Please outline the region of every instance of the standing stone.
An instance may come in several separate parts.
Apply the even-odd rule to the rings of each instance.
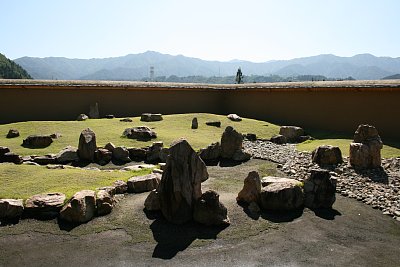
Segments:
[[[19,137],[20,135],[19,131],[16,129],[10,129],[8,133],[7,134],[6,138],[12,138]]]
[[[261,190],[261,180],[259,176],[258,172],[254,171],[250,172],[246,178],[245,177],[243,189],[240,191],[236,199],[239,202],[244,202],[249,204],[253,202],[259,203],[259,201]]]
[[[230,126],[228,126],[223,133],[221,139],[221,157],[224,158],[228,159],[232,159],[234,155],[237,150],[242,150],[242,146],[243,138],[242,134],[239,133]]]
[[[181,224],[190,221],[193,217],[193,208],[194,204],[201,196],[201,182],[208,179],[208,174],[206,166],[186,140],[179,140],[171,145],[167,159],[166,169],[163,173],[159,188],[161,211],[165,218],[172,223]]]
[[[209,190],[202,194],[200,198],[195,202],[194,208],[193,219],[197,222],[206,225],[229,225],[230,221],[227,215],[227,209],[219,200],[219,194],[213,190]]]
[[[94,103],[96,104],[90,105],[89,118],[94,119],[99,119],[100,117],[98,103]]]
[[[198,121],[197,117],[196,117],[192,119],[191,129],[198,129]]]
[[[324,208],[331,208],[336,199],[335,195],[336,189],[336,179],[331,178],[329,171],[320,169],[312,169],[311,174],[308,178],[304,180],[304,193],[305,197],[304,202],[305,206],[311,209]]]
[[[322,166],[325,165],[335,165],[339,164],[343,162],[342,156],[340,148],[336,146],[327,145],[323,145],[318,147],[312,152],[312,161]]]
[[[18,220],[21,216],[23,212],[24,208],[22,199],[0,199],[0,221],[4,220],[5,221],[9,221]]]
[[[282,126],[280,129],[280,130],[279,134],[285,136],[287,140],[287,142],[292,143],[298,142],[300,137],[304,135],[304,131],[301,127],[291,126]]]
[[[89,127],[81,132],[80,139],[79,137],[78,155],[80,159],[81,160],[90,162],[94,162],[95,156],[95,152],[97,148],[96,141],[96,135]]]
[[[66,198],[65,194],[59,193],[49,193],[47,194],[38,194],[31,197],[26,200],[25,205],[25,209],[24,211],[27,216],[30,217],[42,219],[51,219],[57,217],[60,210],[64,204]]]
[[[74,194],[74,195],[69,201],[62,209],[60,212],[60,218],[71,223],[84,223],[89,221],[95,216],[96,212],[96,198],[95,191],[91,190],[83,190]]]
[[[350,144],[350,150],[349,161],[351,165],[355,168],[359,169],[363,169],[376,168],[381,166],[381,151],[383,144],[377,130],[374,126],[368,125],[359,125],[359,126],[355,133],[354,138],[354,142]]]

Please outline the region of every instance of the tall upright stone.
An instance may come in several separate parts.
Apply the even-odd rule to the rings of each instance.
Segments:
[[[81,160],[90,162],[94,162],[95,158],[95,152],[97,148],[96,141],[96,135],[89,127],[81,132],[80,139],[79,137],[78,155],[80,159]]]
[[[98,103],[96,102],[95,104],[91,105],[90,104],[89,117],[92,119],[99,119],[100,117]]]
[[[242,134],[238,133],[233,127],[229,126],[228,126],[223,133],[221,139],[221,157],[223,158],[232,159],[236,151],[241,150],[242,150],[243,137]]]
[[[208,174],[206,166],[204,163],[186,140],[178,140],[177,142],[173,143],[169,149],[165,170],[162,177],[159,188],[160,205],[162,213],[167,220],[173,223],[180,224],[190,221],[193,217],[193,209],[196,202],[202,195],[201,186],[201,182],[208,179]]]

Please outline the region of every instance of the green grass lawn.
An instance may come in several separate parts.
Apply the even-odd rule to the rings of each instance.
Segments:
[[[130,177],[135,176],[148,174],[152,170],[146,169],[138,171],[100,171],[79,169],[75,168],[67,169],[55,169],[51,170],[43,166],[21,165],[17,165],[9,163],[0,164],[0,198],[20,198],[25,199],[35,194],[43,193],[58,192],[66,194],[67,199],[78,191],[85,189],[94,190],[99,187],[112,185],[113,181],[120,180],[127,181]]]
[[[157,122],[141,122],[139,117],[135,117],[131,123],[121,122],[119,118],[111,119],[90,119],[86,121],[31,121],[0,125],[0,146],[5,146],[10,148],[14,152],[21,155],[43,155],[51,153],[57,153],[63,148],[69,145],[77,147],[80,133],[84,129],[89,127],[95,132],[98,146],[104,146],[107,142],[111,142],[118,146],[135,147],[143,147],[149,145],[154,141],[163,141],[165,146],[169,146],[172,141],[182,137],[186,138],[195,150],[205,147],[213,142],[219,141],[224,130],[228,125],[232,126],[238,131],[244,133],[255,133],[260,138],[269,138],[279,132],[279,126],[267,122],[250,119],[244,119],[240,122],[234,122],[221,115],[203,114],[181,114],[177,115],[163,115],[164,120]],[[51,134],[57,132],[63,136],[55,140],[48,148],[34,149],[25,148],[21,146],[23,139],[30,135],[37,134]],[[154,129],[158,135],[157,139],[149,142],[138,141],[121,137],[125,128],[144,125]],[[9,139],[5,137],[11,127],[20,131],[20,137]],[[214,127],[205,125],[205,122],[211,120],[217,120],[221,121],[221,128]],[[193,117],[198,117],[199,128],[195,130],[191,129],[191,122]]]

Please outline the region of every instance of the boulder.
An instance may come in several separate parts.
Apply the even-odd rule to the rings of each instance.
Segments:
[[[24,208],[22,199],[0,199],[0,222],[3,221],[10,221],[19,220],[19,219],[23,213]]]
[[[5,154],[10,152],[10,149],[8,147],[0,146],[0,158],[5,155]]]
[[[228,117],[227,118],[231,120],[232,121],[233,121],[237,122],[242,121],[242,118],[236,114],[230,114],[226,116]]]
[[[287,140],[287,142],[292,143],[298,142],[299,138],[299,137],[304,135],[304,131],[301,127],[291,126],[282,126],[280,129],[280,130],[279,134],[285,136]]]
[[[97,215],[100,216],[105,215],[111,213],[112,210],[114,205],[114,200],[111,194],[106,190],[101,190],[97,192],[96,197],[96,207]]]
[[[16,164],[22,164],[23,160],[21,156],[13,152],[8,152],[1,156],[0,157],[0,162],[8,162]]]
[[[146,161],[151,163],[155,163],[160,161],[160,154],[163,148],[163,142],[161,141],[157,142],[153,142],[153,143],[148,149],[146,155]]]
[[[74,224],[78,224],[87,222],[91,220],[95,216],[96,212],[96,196],[95,191],[91,190],[83,190],[74,194],[74,196],[64,206],[60,212],[60,219],[67,221]]]
[[[143,113],[141,116],[141,121],[150,122],[157,121],[161,121],[162,119],[163,121],[162,114],[156,113],[157,114],[149,113]]]
[[[210,126],[219,127],[217,128],[221,127],[221,122],[219,121],[209,121],[205,123],[207,124],[206,125]]]
[[[108,114],[104,116],[104,118],[109,119],[114,119],[115,117],[116,116],[112,114]]]
[[[110,151],[111,152],[113,152],[116,146],[111,142],[109,142],[103,147],[106,149]]]
[[[252,133],[246,133],[244,136],[247,140],[252,141],[256,141],[257,139],[257,138],[256,134]]]
[[[160,202],[162,214],[170,222],[180,224],[190,221],[193,217],[193,209],[194,203],[201,197],[201,183],[209,178],[206,166],[190,145],[186,140],[179,140],[172,144],[169,150],[169,154],[167,158],[167,163],[159,187],[158,191],[160,195]]]
[[[79,121],[84,121],[90,118],[85,114],[82,114],[78,115],[78,116],[76,120]]]
[[[138,176],[130,178],[127,182],[128,188],[128,192],[139,193],[152,191],[153,189],[157,189],[161,180],[161,175],[156,173],[152,173],[147,175],[142,176]]]
[[[238,202],[242,202],[250,204],[252,202],[260,203],[259,202],[261,190],[261,181],[258,172],[254,171],[251,171],[245,179],[244,181],[244,185],[242,189],[239,193],[236,199]]]
[[[102,187],[95,189],[99,191],[105,190],[103,191],[106,191],[112,198],[116,193],[116,188],[113,186],[104,186],[106,187]]]
[[[137,126],[139,127],[128,128],[124,130],[123,135],[130,139],[136,139],[140,141],[148,141],[154,138],[157,138],[157,136],[156,132],[152,131],[149,127],[145,126]]]
[[[10,129],[7,134],[6,137],[7,138],[12,138],[19,137],[20,135],[19,131],[16,129]]]
[[[41,219],[50,219],[58,217],[59,212],[63,206],[66,198],[65,194],[61,193],[49,193],[47,194],[38,194],[31,197],[26,200],[24,213],[29,217]]]
[[[37,156],[33,158],[33,162],[34,162],[40,165],[56,164],[57,162],[57,160],[56,155],[47,155],[43,156]]]
[[[336,189],[336,179],[331,178],[329,171],[320,169],[312,169],[309,177],[304,180],[304,205],[310,209],[325,208],[331,208],[336,199],[335,195]]]
[[[232,159],[232,158],[236,151],[241,150],[242,150],[242,146],[243,138],[242,134],[239,133],[230,126],[228,126],[223,133],[221,139],[221,157],[227,159]]]
[[[349,161],[352,166],[357,169],[366,169],[377,168],[381,166],[381,149],[383,148],[383,144],[377,130],[374,126],[368,125],[359,125],[359,126],[355,133],[354,138],[354,142],[350,144],[350,148]]]
[[[283,144],[287,143],[287,138],[284,136],[280,134],[278,135],[273,135],[275,136],[271,137],[270,142],[277,144]]]
[[[94,162],[95,156],[95,151],[97,150],[96,139],[96,135],[89,127],[81,132],[79,140],[78,153],[79,158],[83,161]]]
[[[343,162],[342,155],[340,148],[336,146],[327,145],[323,145],[318,147],[312,152],[312,161],[317,164],[322,166],[327,165],[335,165],[339,164]]]
[[[197,117],[196,117],[192,119],[191,129],[198,129],[198,121]]]
[[[288,181],[272,183],[262,188],[260,196],[260,203],[262,208],[266,210],[277,211],[289,211],[298,209],[302,207],[304,203],[304,199],[302,186],[301,182],[299,182],[293,179],[289,179]]]
[[[108,164],[111,160],[113,155],[113,153],[107,149],[103,148],[100,148],[95,151],[95,162],[99,164],[100,165],[104,165]]]
[[[113,187],[115,187],[115,193],[118,194],[123,194],[127,192],[128,190],[128,188],[127,183],[121,180],[118,180],[113,183]]]
[[[159,194],[156,189],[155,189],[151,191],[147,197],[144,203],[145,209],[149,211],[157,211],[161,209],[160,206],[160,201]]]
[[[212,190],[208,190],[202,194],[200,198],[195,202],[193,216],[194,221],[206,225],[229,225],[230,221],[227,215],[227,209],[219,200],[219,194]]]
[[[30,148],[44,148],[49,146],[53,141],[53,139],[48,135],[31,135],[24,139],[23,142],[22,146]]]
[[[131,159],[129,157],[129,152],[127,148],[125,147],[115,147],[112,153],[112,157],[117,161],[122,162],[131,162]]]
[[[211,144],[205,148],[204,149],[200,149],[199,154],[200,158],[205,162],[207,163],[211,162],[215,162],[219,161],[221,154],[221,147],[219,142],[217,142]]]
[[[98,103],[94,103],[96,104],[90,105],[89,110],[89,117],[92,119],[99,119],[100,117],[99,108]]]
[[[133,120],[129,118],[124,118],[119,120],[121,121],[119,122],[133,122]]]
[[[138,162],[143,161],[146,159],[146,154],[147,150],[142,148],[128,148],[129,154],[129,158],[130,156],[131,160],[136,161]]]

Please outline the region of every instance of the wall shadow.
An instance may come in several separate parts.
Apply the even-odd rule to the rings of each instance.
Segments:
[[[171,259],[176,256],[177,253],[184,250],[189,247],[192,242],[197,239],[216,239],[218,234],[228,226],[207,226],[193,222],[189,222],[181,225],[177,225],[170,223],[162,216],[160,212],[157,213],[153,212],[145,212],[149,219],[153,218],[155,219],[150,226],[154,239],[157,243],[152,255],[153,258],[167,259]]]

